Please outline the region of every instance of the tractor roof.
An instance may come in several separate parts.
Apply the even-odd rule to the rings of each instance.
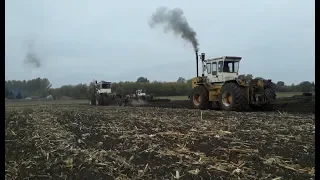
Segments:
[[[243,57],[233,56],[223,56],[219,57],[210,59],[207,59],[211,61],[214,60],[221,60],[225,59],[232,60],[236,60],[240,61],[242,58]]]

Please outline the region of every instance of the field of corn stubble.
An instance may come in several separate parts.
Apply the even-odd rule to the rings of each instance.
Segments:
[[[202,118],[199,110],[161,108],[153,107],[94,107],[86,105],[68,104],[56,104],[28,105],[6,105],[5,126],[5,163],[6,179],[92,179],[96,180],[101,179],[276,179],[314,179],[315,153],[315,123],[313,114],[305,114],[301,115],[276,112],[241,112],[203,111]]]

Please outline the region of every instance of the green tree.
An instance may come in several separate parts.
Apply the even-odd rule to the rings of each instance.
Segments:
[[[179,83],[186,83],[186,79],[182,77],[179,77],[177,81]]]
[[[141,83],[149,83],[149,80],[145,77],[139,77],[136,82]]]
[[[284,87],[285,83],[282,81],[278,81],[276,85],[278,85],[276,86],[281,88]]]
[[[298,88],[299,91],[304,92],[312,92],[312,83],[308,81],[304,81],[300,83],[297,88]]]

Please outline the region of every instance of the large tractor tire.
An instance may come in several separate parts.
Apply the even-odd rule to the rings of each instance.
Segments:
[[[237,83],[227,83],[223,85],[220,91],[219,102],[220,105],[219,105],[222,110],[233,111],[242,111],[247,109],[248,105],[248,101],[246,92],[244,87],[239,86]]]
[[[270,102],[276,99],[276,93],[273,87],[274,87],[273,83],[271,81],[265,80],[263,81],[264,85],[264,91],[262,93],[262,97],[268,102],[265,104],[259,105],[255,105],[251,104],[250,107],[252,110],[263,111],[269,111],[274,110],[274,105]]]
[[[90,99],[90,105],[96,105],[96,96],[93,94]]]
[[[111,101],[112,101],[112,97],[108,96],[109,97],[106,96],[101,97],[103,98],[103,105],[106,106],[110,105]]]
[[[273,104],[269,102],[276,100],[274,99],[276,99],[276,93],[274,89],[272,87],[268,86],[266,87],[265,88],[263,94],[264,98],[266,98],[267,102],[268,100],[267,104],[262,105],[261,108],[263,110],[273,110],[274,108]]]
[[[96,98],[97,104],[99,106],[103,106],[104,104],[104,96],[102,95],[97,96],[97,100]]]
[[[204,110],[209,108],[209,94],[207,90],[204,86],[198,86],[194,88],[190,99],[193,106],[195,108]]]
[[[264,90],[264,94],[265,98],[269,101],[272,101],[276,99],[276,93],[274,89],[272,88],[267,88]]]

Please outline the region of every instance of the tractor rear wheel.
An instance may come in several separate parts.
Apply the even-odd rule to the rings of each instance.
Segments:
[[[116,101],[114,100],[113,99],[112,94],[111,96],[107,95],[108,96],[103,96],[103,105],[106,106],[110,105],[113,101]]]
[[[194,88],[190,99],[194,108],[201,109],[203,110],[208,109],[209,105],[209,94],[207,90],[204,86],[198,86]]]
[[[238,111],[242,111],[246,109],[248,105],[248,101],[246,92],[244,87],[239,86],[237,83],[227,83],[223,85],[220,91],[219,100],[219,105],[222,110],[233,111],[233,110]]]
[[[266,87],[264,90],[264,91],[263,95],[266,100],[267,102],[268,100],[268,103],[263,105],[261,108],[264,110],[273,110],[273,104],[270,103],[270,101],[272,101],[276,99],[276,93],[274,89],[270,87]]]
[[[97,105],[99,106],[103,106],[104,104],[104,99],[103,95],[99,95],[99,97],[98,95],[96,101],[97,99]]]

